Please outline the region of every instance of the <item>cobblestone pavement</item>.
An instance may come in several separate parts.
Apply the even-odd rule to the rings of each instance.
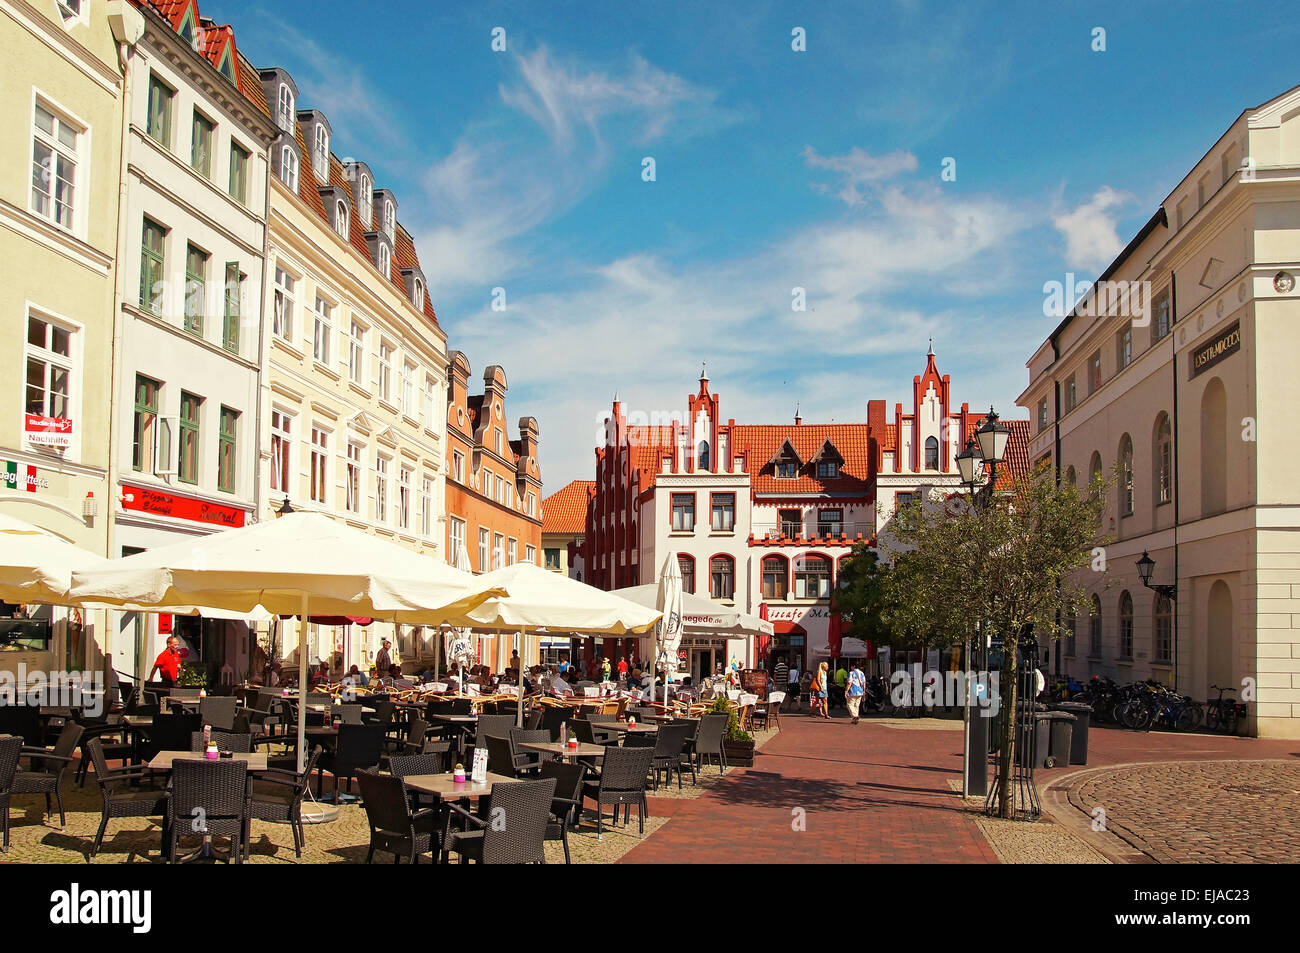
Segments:
[[[1300,761],[1286,761],[1204,761],[1149,763],[1087,772],[1061,784],[1071,805],[1156,863],[1300,863]]]

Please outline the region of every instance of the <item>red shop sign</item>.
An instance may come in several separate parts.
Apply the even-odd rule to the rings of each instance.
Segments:
[[[197,499],[124,484],[123,488],[123,504],[124,509],[188,520],[229,528],[243,527],[247,513],[238,508]]]

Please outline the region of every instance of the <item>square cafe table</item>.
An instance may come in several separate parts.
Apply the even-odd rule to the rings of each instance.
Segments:
[[[207,760],[202,753],[183,751],[161,751],[146,765],[149,769],[159,771],[171,771],[173,760]],[[247,762],[249,771],[260,771],[268,769],[266,752],[254,752],[252,753],[234,753],[230,757],[216,760],[230,760]]]
[[[659,725],[639,722],[630,727],[626,721],[616,721],[614,722],[599,722],[593,723],[593,727],[602,730],[611,730],[620,732],[637,733],[653,733],[657,732]]]
[[[519,749],[539,752],[557,757],[564,757],[570,760],[585,757],[603,757],[606,753],[606,748],[601,745],[580,742],[576,748],[571,748],[567,745],[559,742],[530,742],[516,744]]]
[[[437,795],[443,799],[449,801],[480,797],[490,794],[494,784],[515,782],[519,779],[488,772],[483,782],[464,781],[460,783],[454,782],[454,773],[406,776],[404,781],[408,789],[421,793]]]

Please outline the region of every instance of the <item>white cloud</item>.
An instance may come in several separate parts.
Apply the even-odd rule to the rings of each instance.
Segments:
[[[1097,273],[1108,266],[1124,245],[1117,231],[1118,210],[1134,201],[1134,196],[1103,185],[1089,200],[1069,211],[1052,215],[1052,222],[1066,241],[1066,259],[1068,267]]]
[[[839,190],[834,192],[835,197],[851,207],[864,205],[868,196],[876,184],[904,173],[915,171],[918,165],[917,157],[910,152],[898,151],[879,156],[875,156],[858,147],[845,154],[836,156],[822,156],[810,145],[806,145],[800,154],[810,168],[827,170],[837,174],[840,179]],[[833,188],[822,183],[815,183],[813,187],[818,191],[828,194],[833,192]]]

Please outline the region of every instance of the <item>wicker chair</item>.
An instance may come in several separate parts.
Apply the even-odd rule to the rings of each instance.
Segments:
[[[238,733],[215,730],[210,730],[210,739],[216,744],[219,752],[248,753],[253,750],[253,736],[248,733]],[[189,751],[193,753],[204,753],[204,736],[202,731],[191,732]]]
[[[488,752],[488,768],[492,773],[512,777],[518,777],[520,772],[514,761],[514,751],[509,738],[497,735],[488,735],[484,740],[484,746]]]
[[[142,731],[144,735],[140,743],[140,754],[144,761],[148,761],[161,751],[190,751],[191,737],[193,732],[201,730],[201,720],[199,714],[161,714],[154,717],[152,724]]]
[[[530,712],[525,724],[526,730],[537,730],[541,728],[543,714],[543,710],[539,707],[534,707]]]
[[[311,774],[322,752],[321,746],[317,745],[312,751],[303,773],[273,769],[259,771],[250,776],[243,838],[244,854],[247,858],[251,845],[251,821],[255,819],[275,823],[286,823],[291,827],[294,843],[295,856],[301,858],[306,837],[301,814],[301,805],[309,790]]]
[[[711,759],[719,766],[719,775],[726,769],[725,752],[723,738],[729,718],[725,713],[711,713],[702,716],[693,746],[694,763],[697,769],[702,769],[705,757]]]
[[[585,795],[596,801],[598,838],[603,837],[603,807],[611,804],[614,808],[614,819],[617,823],[618,807],[623,806],[626,819],[630,821],[630,807],[637,804],[640,834],[644,835],[644,820],[647,815],[646,787],[654,756],[653,746],[630,747],[608,748],[599,777],[585,782]]]
[[[328,770],[334,777],[336,801],[341,779],[347,779],[351,790],[351,779],[361,769],[373,768],[379,765],[383,749],[384,727],[381,723],[364,725],[344,725],[339,729],[335,750],[324,753],[318,762],[317,775],[317,796],[321,794],[324,770]]]
[[[39,706],[31,705],[0,705],[0,735],[10,735],[19,736],[24,744],[31,746],[42,746],[44,742],[44,724],[41,719]]]
[[[406,786],[401,777],[380,774],[367,770],[356,772],[357,785],[360,789],[370,829],[370,841],[366,864],[372,863],[376,849],[394,853],[394,863],[399,863],[404,855],[410,863],[418,863],[419,854],[432,852],[438,830],[438,811],[431,809],[411,811]]]
[[[158,777],[154,772],[144,769],[110,771],[107,766],[100,738],[92,738],[85,744],[102,797],[102,810],[101,821],[90,850],[90,858],[95,857],[99,851],[110,819],[163,817],[165,826],[168,810],[168,794],[164,790],[132,788],[129,783],[134,780],[146,779],[152,782]]]
[[[451,701],[449,713],[453,715],[467,715],[472,713],[472,700],[468,698],[456,698]]]
[[[430,775],[443,773],[443,756],[438,753],[418,753],[406,755],[392,755],[389,760],[389,771],[395,777],[403,778],[418,775]]]
[[[3,830],[3,838],[0,844],[0,852],[7,852],[9,848],[9,820],[10,798],[14,792],[14,781],[20,756],[23,746],[23,737],[15,735],[0,736],[0,826]]]
[[[61,827],[66,825],[66,821],[61,788],[61,781],[81,741],[83,728],[74,722],[68,721],[64,726],[53,748],[23,747],[19,758],[29,759],[30,770],[18,770],[13,780],[12,794],[44,794],[47,814],[51,811],[51,794],[57,801]]]
[[[486,746],[486,739],[488,735],[494,735],[506,737],[510,729],[514,726],[515,718],[513,714],[485,714],[478,717],[474,747]]]
[[[541,779],[554,778],[556,782],[555,794],[550,807],[551,816],[546,829],[545,840],[561,840],[566,864],[571,863],[567,834],[570,827],[576,827],[580,818],[583,802],[583,784],[587,769],[582,763],[571,764],[553,760],[543,763],[540,773]]]
[[[567,706],[547,706],[543,711],[541,723],[541,728],[549,731],[549,740],[558,742],[561,726],[569,722],[574,714],[574,709]]]
[[[542,743],[554,741],[549,731],[544,728],[534,729],[522,729],[511,727],[508,733],[516,771],[527,772],[534,772],[543,761],[541,753],[520,750],[519,745],[525,743]]]
[[[572,721],[571,727],[580,743],[602,745],[617,744],[617,734],[606,730],[600,730],[598,725],[586,719]]]
[[[248,764],[243,761],[210,761],[205,759],[173,760],[168,815],[167,857],[170,863],[175,863],[180,836],[184,833],[201,833],[206,839],[214,835],[228,837],[230,842],[229,860],[241,863],[244,855],[243,837],[247,821],[249,785]]]
[[[661,725],[655,735],[653,768],[654,790],[658,791],[659,773],[664,772],[666,784],[671,781],[673,772],[676,771],[679,790],[681,789],[681,755],[694,729],[690,724],[673,722]]]
[[[201,699],[199,705],[199,714],[204,724],[216,729],[228,732],[234,732],[238,708],[238,699],[233,696],[209,696]]]
[[[556,781],[553,777],[534,781],[503,782],[494,784],[482,819],[453,803],[448,804],[448,827],[443,844],[443,855],[446,859],[450,853],[459,854],[462,863],[471,861],[487,864],[545,863],[544,843],[556,790]],[[469,829],[462,831],[451,831],[449,825],[454,818],[464,821]],[[503,823],[496,823],[496,818],[502,818]]]

